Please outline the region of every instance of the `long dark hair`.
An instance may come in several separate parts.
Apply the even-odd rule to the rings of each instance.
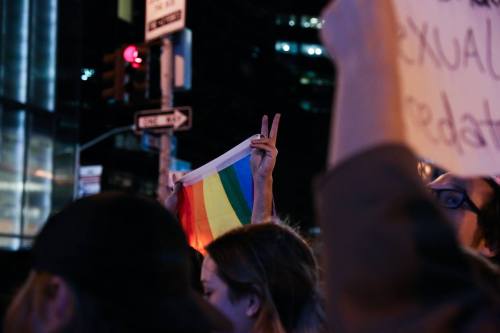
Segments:
[[[292,229],[284,225],[268,223],[267,224],[249,225],[230,231],[217,239],[207,246],[206,250],[217,266],[217,274],[228,284],[230,291],[230,298],[236,299],[252,292],[260,298],[261,304],[254,331],[259,332],[317,332],[321,330],[324,321],[323,310],[318,291],[318,266],[311,250],[307,243]]]
[[[482,179],[493,189],[493,195],[491,200],[485,204],[478,216],[478,222],[480,234],[479,238],[484,240],[488,248],[495,254],[493,258],[489,258],[498,265],[500,265],[500,186],[491,178],[486,177]]]

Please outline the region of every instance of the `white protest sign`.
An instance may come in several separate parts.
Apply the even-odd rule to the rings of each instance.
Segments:
[[[399,26],[399,62],[403,97],[403,111],[408,143],[419,155],[451,171],[464,175],[477,175],[500,174],[500,1],[458,0],[394,0]]]

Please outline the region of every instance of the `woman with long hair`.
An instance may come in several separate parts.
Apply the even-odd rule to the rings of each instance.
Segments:
[[[206,247],[207,253],[202,268],[201,279],[206,299],[227,316],[232,322],[236,333],[257,332],[273,333],[284,332],[292,333],[319,332],[323,328],[324,316],[318,290],[318,267],[310,247],[295,231],[284,225],[265,223],[267,224],[248,225],[228,232],[215,240]]]

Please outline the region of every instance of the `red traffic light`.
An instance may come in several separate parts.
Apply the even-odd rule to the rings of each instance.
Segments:
[[[137,68],[139,67],[143,60],[139,56],[139,51],[137,46],[135,45],[129,45],[123,49],[123,56],[124,60],[132,65],[132,67]]]

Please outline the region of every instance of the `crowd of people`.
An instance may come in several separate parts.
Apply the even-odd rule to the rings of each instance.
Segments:
[[[400,91],[396,63],[397,40],[394,13],[390,0],[337,0],[330,3],[323,12],[322,40],[339,69],[339,88],[335,102],[327,171],[316,183],[316,209],[324,245],[321,266],[309,245],[299,233],[273,217],[272,176],[277,156],[276,145],[280,116],[274,116],[270,130],[267,115],[262,119],[261,138],[252,142],[252,172],[254,180],[254,199],[251,224],[227,232],[207,245],[205,258],[190,248],[175,215],[176,191],[163,203],[134,195],[119,193],[105,193],[77,200],[49,219],[35,240],[32,251],[33,263],[28,277],[11,302],[4,319],[4,332],[191,332],[283,333],[350,332],[500,332],[500,187],[494,178],[461,179],[451,174],[445,174],[430,184],[423,184],[417,172],[417,158],[404,143],[400,110]]]

